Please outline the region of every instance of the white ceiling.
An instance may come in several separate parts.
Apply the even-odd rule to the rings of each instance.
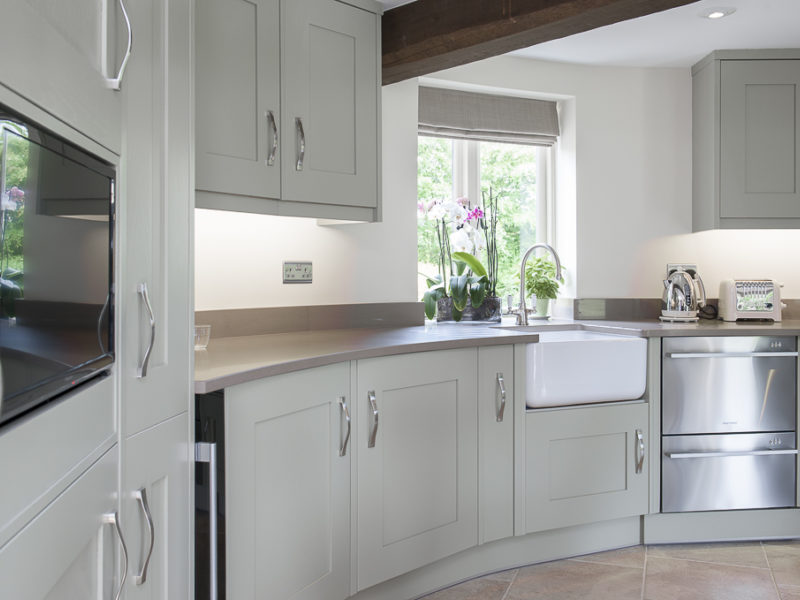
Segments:
[[[514,55],[550,61],[595,65],[647,67],[689,67],[711,51],[720,49],[767,48],[800,48],[800,0],[701,0],[691,4],[537,45],[510,53]],[[704,11],[720,7],[737,9],[735,13],[722,19],[712,20],[698,16]],[[380,0],[387,9],[406,3],[410,0]]]

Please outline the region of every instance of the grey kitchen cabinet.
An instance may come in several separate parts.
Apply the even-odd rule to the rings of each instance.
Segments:
[[[362,360],[357,363],[357,421],[356,434],[357,486],[357,589],[361,590],[476,545],[478,537],[478,465],[477,348],[464,349],[427,352]]]
[[[191,70],[192,61],[191,0],[147,1],[131,3],[129,14],[136,36],[136,44],[128,66],[123,90],[124,144],[118,182],[118,285],[116,294],[118,323],[118,361],[121,384],[122,435],[129,436],[188,410],[191,402],[192,364],[192,258],[190,254],[192,205],[191,166],[190,162],[193,121],[188,110],[192,99]]]
[[[118,180],[117,309],[117,369],[119,380],[122,527],[129,539],[130,569],[124,592],[127,599],[168,600],[189,600],[192,568],[192,517],[190,488],[194,455],[188,418],[192,395],[192,276],[191,233],[192,221],[191,142],[194,123],[190,109],[192,98],[192,0],[141,0],[129,3],[128,12],[136,39],[121,93],[123,105],[123,151]]]
[[[479,543],[485,543],[512,536],[514,531],[514,346],[478,347],[478,427]]]
[[[649,414],[647,402],[634,402],[592,406],[582,406],[559,409],[528,410],[525,415],[525,481],[520,483],[525,491],[525,517],[524,532],[528,533],[643,514],[648,512],[648,470],[647,454]]]
[[[800,96],[797,92],[800,82],[800,50],[761,50],[757,51],[717,51],[693,67],[693,227],[695,231],[722,228],[800,228]]]
[[[226,388],[225,395],[226,577],[228,598],[251,599],[337,600],[350,596],[350,479],[352,448],[350,433],[355,417],[350,400],[350,363],[342,363],[273,377]]]
[[[189,426],[188,416],[185,412],[163,423],[128,438],[122,443],[123,469],[122,520],[129,553],[129,576],[124,587],[127,600],[188,599],[193,537],[189,521],[186,517],[192,510],[190,499],[191,466],[194,458],[193,447],[186,441]]]
[[[123,60],[127,39],[124,17],[115,2],[105,2],[106,10],[98,0],[76,0],[68,2],[57,0],[3,0],[2,19],[6,26],[0,39],[0,83],[76,129],[95,142],[119,156],[121,147],[121,100],[118,92],[107,81],[116,77]],[[118,58],[117,41],[123,46]],[[125,40],[117,38],[118,25],[121,33]]]
[[[119,447],[114,445],[19,532],[0,548],[0,577],[4,598],[43,600],[73,600],[77,598],[113,598],[122,584],[126,558],[119,532],[117,484]]]
[[[200,0],[196,6],[197,36],[196,183],[198,207],[270,214],[365,220],[377,220],[379,206],[379,22],[377,5],[368,0],[346,3],[335,0],[261,0],[257,2]]]

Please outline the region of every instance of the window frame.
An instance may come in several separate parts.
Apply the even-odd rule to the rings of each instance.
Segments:
[[[536,176],[536,243],[550,243],[554,241],[555,224],[554,197],[555,184],[554,146],[540,146],[535,146],[537,171]],[[481,198],[480,153],[480,140],[452,139],[452,193],[455,198],[464,197],[475,199]]]

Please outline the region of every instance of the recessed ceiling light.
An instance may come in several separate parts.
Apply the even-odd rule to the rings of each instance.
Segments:
[[[734,13],[736,9],[732,7],[717,7],[704,10],[699,16],[710,19],[719,19],[730,15]]]

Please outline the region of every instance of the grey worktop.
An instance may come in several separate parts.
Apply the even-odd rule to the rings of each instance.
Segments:
[[[662,323],[658,321],[579,321],[554,319],[525,328],[489,326],[482,324],[439,324],[428,329],[422,326],[387,328],[356,328],[323,330],[212,338],[207,349],[195,352],[195,393],[206,393],[265,377],[339,362],[414,352],[482,346],[538,342],[538,332],[546,331],[576,329],[649,338],[683,336],[728,335],[800,335],[800,321],[732,323],[703,320],[697,323]]]

